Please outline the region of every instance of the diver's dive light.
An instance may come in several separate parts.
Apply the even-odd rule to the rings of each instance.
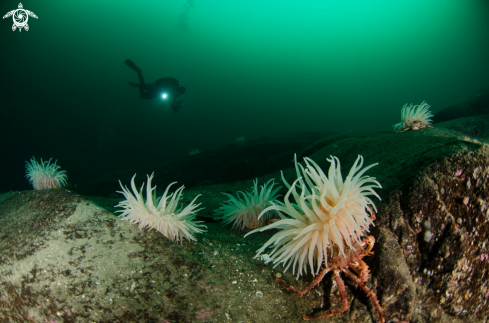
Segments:
[[[168,97],[167,93],[165,91],[163,94],[162,92],[161,98],[164,100],[166,100]]]

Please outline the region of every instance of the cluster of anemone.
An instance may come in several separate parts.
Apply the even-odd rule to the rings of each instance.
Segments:
[[[376,210],[375,204],[370,197],[380,198],[374,189],[382,187],[374,177],[363,175],[377,163],[363,168],[363,157],[359,155],[347,176],[343,180],[339,158],[333,157],[329,158],[330,166],[327,174],[310,158],[304,158],[304,167],[295,160],[295,167],[298,178],[290,185],[281,174],[288,191],[282,202],[277,200],[279,189],[271,179],[258,190],[258,183],[255,179],[251,192],[238,192],[237,197],[224,193],[228,198],[216,212],[226,224],[232,224],[233,228],[240,230],[254,229],[246,235],[273,229],[279,230],[257,251],[256,258],[263,254],[271,247],[267,262],[272,262],[276,266],[282,263],[286,271],[292,266],[293,273],[297,273],[297,278],[309,270],[313,275],[317,274],[323,265],[327,266],[328,260],[335,256],[346,256],[347,252],[361,242],[361,238],[373,223],[373,215]],[[143,197],[144,184],[137,190],[134,175],[131,181],[132,192],[120,183],[125,200],[116,205],[122,208],[120,218],[134,224],[138,224],[140,229],[155,229],[170,239],[180,243],[184,238],[190,241],[195,240],[194,234],[204,232],[205,226],[194,220],[200,204],[195,204],[198,195],[186,206],[178,207],[184,186],[169,195],[170,184],[160,198],[156,197],[155,187],[150,186],[154,175],[147,176],[146,198]],[[271,214],[277,214],[279,219],[270,224],[264,225]]]
[[[258,192],[258,183],[256,179],[250,192],[237,191],[237,197],[224,193],[229,199],[223,203],[220,208],[215,211],[225,223],[223,224],[232,224],[232,228],[239,230],[253,229],[262,227],[267,220],[275,212],[266,212],[260,216],[263,211],[277,201],[277,194],[281,187],[277,187],[274,189],[275,184],[272,179],[262,186],[260,192]]]
[[[294,161],[298,178],[290,186],[282,175],[283,181],[289,190],[284,198],[284,202],[278,202],[262,211],[262,214],[274,210],[280,215],[281,219],[264,227],[255,229],[248,234],[274,229],[279,229],[257,252],[256,258],[272,247],[267,262],[272,262],[276,266],[282,263],[286,271],[291,265],[294,274],[297,269],[297,278],[310,268],[311,274],[316,275],[323,264],[327,266],[328,259],[337,255],[345,255],[346,248],[354,248],[355,243],[360,243],[362,234],[369,230],[369,226],[373,224],[371,217],[372,213],[376,210],[375,205],[369,196],[380,198],[373,188],[381,188],[380,184],[375,178],[364,175],[365,171],[378,164],[373,164],[362,169],[363,163],[363,156],[358,156],[347,177],[343,179],[339,160],[335,156],[328,159],[331,165],[327,174],[312,160],[304,157],[305,167]]]
[[[144,182],[139,191],[138,191],[135,184],[135,174],[131,181],[132,194],[128,188],[119,183],[123,191],[118,192],[124,195],[125,200],[120,202],[116,207],[120,207],[124,210],[115,211],[122,213],[120,216],[122,220],[129,221],[130,224],[138,224],[139,229],[147,228],[148,230],[153,229],[158,231],[168,238],[181,243],[184,238],[190,241],[196,241],[194,234],[204,232],[205,226],[201,224],[201,221],[195,221],[196,213],[201,209],[197,209],[201,204],[195,204],[196,199],[201,195],[196,196],[186,207],[179,206],[179,204],[184,186],[182,186],[174,192],[169,194],[169,188],[177,182],[169,184],[161,197],[156,198],[156,186],[152,188],[151,184],[154,174],[147,176],[146,198],[143,197]]]
[[[60,188],[66,185],[67,181],[67,175],[65,170],[59,170],[61,167],[57,165],[57,160],[51,165],[51,159],[48,161],[43,161],[41,157],[41,163],[37,162],[33,156],[30,161],[31,162],[26,162],[26,177],[35,190],[43,189],[56,188]]]
[[[402,131],[410,129],[416,130],[420,128],[429,127],[432,121],[433,114],[429,111],[430,105],[429,106],[425,100],[419,105],[405,104],[401,110],[401,122],[393,126],[395,131]]]

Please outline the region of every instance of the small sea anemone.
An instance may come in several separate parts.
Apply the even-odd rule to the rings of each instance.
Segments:
[[[121,220],[128,220],[130,224],[139,223],[139,229],[148,227],[148,230],[155,229],[170,239],[181,243],[184,238],[190,241],[196,240],[193,234],[204,232],[205,225],[199,224],[203,221],[194,221],[196,214],[200,209],[195,210],[200,204],[193,204],[200,195],[196,196],[185,208],[176,210],[181,197],[184,185],[177,189],[174,193],[168,194],[169,188],[177,182],[170,183],[161,198],[156,198],[156,186],[151,188],[151,182],[155,174],[147,177],[146,200],[143,199],[143,194],[144,182],[138,193],[135,183],[136,173],[131,180],[131,186],[134,196],[129,190],[119,182],[123,191],[117,192],[123,194],[126,200],[120,202],[116,207],[124,208],[124,210],[116,211],[121,213]]]
[[[65,170],[59,171],[60,166],[56,165],[57,161],[51,164],[51,159],[44,162],[41,157],[41,163],[37,162],[33,156],[30,161],[30,163],[26,161],[26,177],[35,190],[44,189],[55,188],[59,188],[65,186],[67,182],[67,175]]]
[[[281,220],[261,228],[256,229],[247,234],[273,229],[281,230],[273,235],[257,252],[256,259],[269,247],[273,247],[267,262],[273,261],[275,267],[281,262],[287,270],[292,264],[294,275],[297,266],[297,279],[309,265],[312,274],[317,275],[324,261],[326,266],[329,258],[338,254],[345,256],[345,248],[354,248],[354,244],[361,242],[360,238],[373,222],[370,216],[373,214],[371,207],[376,211],[374,203],[368,196],[372,195],[380,198],[373,188],[381,188],[381,184],[372,177],[362,175],[369,169],[378,164],[373,164],[362,169],[363,163],[363,156],[358,156],[347,177],[343,181],[339,160],[335,156],[328,160],[331,164],[327,176],[315,162],[309,158],[304,158],[305,168],[295,160],[296,170],[298,177],[291,186],[287,183],[282,174],[283,181],[289,190],[284,199],[284,203],[280,202],[263,210],[262,214],[274,209],[279,213]],[[290,194],[294,199],[296,204],[290,203]]]
[[[275,184],[272,179],[262,186],[260,193],[258,193],[257,180],[254,180],[254,185],[251,192],[237,192],[237,198],[227,193],[221,193],[229,197],[229,200],[224,202],[220,208],[214,211],[223,216],[219,217],[224,220],[224,224],[233,223],[232,227],[241,230],[258,228],[263,226],[265,222],[273,212],[266,212],[259,218],[260,213],[275,202],[277,197],[277,192],[282,188],[280,187],[272,188]],[[242,198],[239,197],[241,193]]]
[[[401,122],[393,126],[395,131],[404,131],[409,129],[416,130],[421,128],[430,127],[431,122],[432,122],[431,118],[434,115],[429,111],[430,105],[427,104],[425,100],[419,105],[412,106],[412,102],[409,106],[406,103],[401,110]]]

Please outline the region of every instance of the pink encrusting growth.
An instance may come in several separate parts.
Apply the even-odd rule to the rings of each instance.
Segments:
[[[197,314],[196,319],[202,319],[212,317],[214,313],[208,308],[200,310]]]
[[[67,182],[67,175],[65,170],[60,171],[60,166],[56,165],[57,161],[51,164],[51,159],[48,161],[43,161],[41,158],[41,163],[37,162],[33,156],[30,161],[30,163],[26,161],[26,177],[35,190],[44,189],[55,188],[59,188],[65,186]]]

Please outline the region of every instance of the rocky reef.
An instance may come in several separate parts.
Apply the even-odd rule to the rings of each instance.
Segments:
[[[197,237],[198,241],[176,244],[154,231],[141,231],[116,217],[113,212],[119,198],[89,196],[65,189],[14,192],[0,198],[0,321],[5,322],[266,322],[274,321],[301,322],[304,315],[313,315],[341,305],[338,289],[329,276],[302,298],[289,293],[274,281],[274,273],[297,288],[303,288],[313,278],[307,275],[297,281],[290,271],[264,264],[262,259],[254,259],[255,252],[274,232],[258,234],[244,239],[244,233],[222,226],[214,217],[214,211],[226,197],[219,192],[231,193],[251,188],[253,178],[240,181],[204,181],[186,189],[186,200],[202,193],[200,200],[205,209],[198,214],[206,223],[209,231]],[[489,148],[485,142],[489,137],[489,116],[481,115],[434,124],[434,128],[402,132],[361,132],[329,136],[303,145],[301,155],[310,157],[325,169],[328,165],[326,157],[339,156],[344,170],[349,168],[359,153],[364,156],[366,165],[379,162],[367,175],[375,176],[383,186],[374,228],[370,232],[375,238],[374,254],[364,258],[371,270],[371,277],[367,284],[376,294],[387,322],[486,322],[489,315]],[[376,322],[377,316],[369,298],[352,283],[345,279],[349,310],[317,322]],[[281,166],[288,181],[296,176],[290,155],[290,168],[284,167],[289,161],[280,153]],[[258,178],[260,183],[281,177],[278,168]],[[254,154],[253,149],[248,142],[243,148],[247,154]],[[188,156],[184,165],[188,168],[195,156]],[[230,164],[226,172],[240,172]],[[232,146],[233,154],[239,155],[239,146]],[[219,160],[219,151],[214,151],[211,158]],[[206,171],[195,164],[195,172]],[[256,154],[263,154],[263,150],[257,149]],[[266,163],[268,171],[273,163]]]

